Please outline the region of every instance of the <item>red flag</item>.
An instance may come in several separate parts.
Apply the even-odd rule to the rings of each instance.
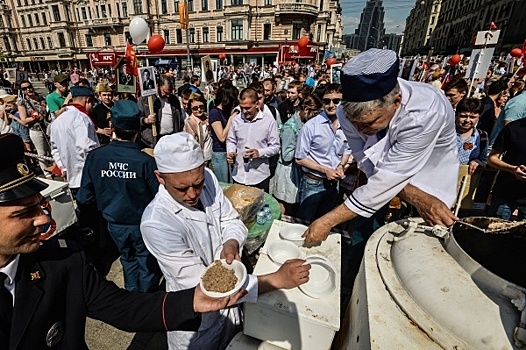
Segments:
[[[136,55],[134,51],[133,47],[129,41],[128,41],[126,45],[126,50],[125,54],[126,62],[126,73],[131,75],[138,76],[138,63]]]
[[[490,25],[490,30],[497,30],[498,28],[494,22],[492,21]]]

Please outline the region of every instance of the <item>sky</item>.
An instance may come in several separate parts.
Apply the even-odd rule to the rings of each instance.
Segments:
[[[405,27],[405,22],[408,15],[417,0],[383,0],[383,4],[385,12],[384,21],[386,31],[384,33],[392,33],[401,34]],[[353,33],[358,26],[360,20],[360,16],[366,4],[367,0],[340,0],[340,4],[342,8],[342,20],[344,28],[344,34],[348,34]]]

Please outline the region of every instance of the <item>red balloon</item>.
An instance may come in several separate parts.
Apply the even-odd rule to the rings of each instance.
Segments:
[[[164,39],[159,35],[157,34],[153,34],[148,41],[148,48],[152,53],[156,53],[160,52],[164,49],[165,43]]]
[[[222,53],[220,54],[219,55],[219,59],[221,60],[225,60],[226,59],[226,55]]]
[[[309,43],[309,38],[306,36],[301,37],[298,41],[298,45],[300,49],[301,48],[307,47],[307,46]]]
[[[326,64],[329,68],[332,65],[337,63],[337,59],[333,57],[331,58],[329,58],[326,62]]]
[[[516,57],[517,58],[522,56],[523,54],[522,50],[519,48],[515,48],[511,50],[510,54],[512,57]]]
[[[456,54],[452,56],[449,60],[449,64],[455,66],[453,65],[457,65],[462,59],[460,55],[458,54]]]

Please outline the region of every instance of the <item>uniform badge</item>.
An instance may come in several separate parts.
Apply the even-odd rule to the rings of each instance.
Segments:
[[[40,273],[40,271],[30,272],[30,277],[32,281],[37,280],[41,278]]]
[[[29,173],[29,169],[26,164],[22,163],[18,163],[17,165],[17,169],[19,173],[23,176],[27,176]]]
[[[47,333],[46,338],[46,344],[48,347],[52,347],[58,344],[61,340],[63,335],[64,329],[63,322],[59,321],[55,323],[51,326],[51,327]]]

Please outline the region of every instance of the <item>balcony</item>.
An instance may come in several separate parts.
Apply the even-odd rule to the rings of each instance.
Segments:
[[[295,3],[277,3],[275,13],[276,17],[292,16],[296,17],[307,16],[315,18],[319,15],[318,7],[315,5],[293,2]]]
[[[93,28],[111,27],[118,26],[122,26],[123,24],[119,18],[101,18],[97,19],[83,20],[84,25]]]
[[[225,5],[224,8],[224,12],[225,16],[247,16],[247,18],[250,14],[250,5],[246,4],[241,4],[243,5]]]

